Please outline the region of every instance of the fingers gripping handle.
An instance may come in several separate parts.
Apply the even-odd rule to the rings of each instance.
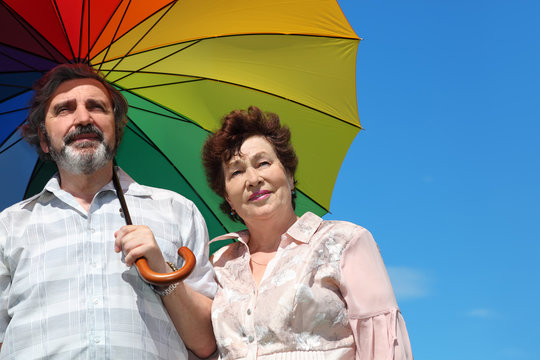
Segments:
[[[191,250],[186,247],[182,247],[178,249],[178,253],[184,260],[184,265],[179,269],[171,273],[158,273],[152,270],[149,266],[147,261],[143,256],[135,261],[138,271],[142,278],[147,282],[154,285],[164,286],[181,281],[191,273],[196,263],[195,257]],[[124,215],[127,225],[132,225],[132,223],[119,180],[116,171],[115,167],[113,167],[113,181]]]
[[[140,274],[147,283],[160,286],[164,286],[181,281],[188,276],[192,271],[196,262],[194,254],[186,247],[182,247],[177,250],[179,255],[184,258],[184,265],[179,269],[171,273],[158,273],[153,271],[149,266],[147,261],[144,257],[137,259],[135,263]]]

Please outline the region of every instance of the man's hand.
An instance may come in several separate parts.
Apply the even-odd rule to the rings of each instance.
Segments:
[[[161,251],[157,243],[151,230],[147,226],[141,225],[126,225],[115,232],[115,252],[119,253],[119,252],[123,251],[125,255],[125,262],[127,266],[132,266],[138,258],[145,257],[151,269],[156,272],[163,273],[171,272],[173,270],[166,264]]]

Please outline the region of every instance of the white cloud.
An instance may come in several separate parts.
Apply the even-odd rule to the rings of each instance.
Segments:
[[[430,286],[430,280],[428,276],[420,270],[408,267],[388,266],[387,268],[397,300],[414,299],[425,297],[430,293],[429,284]]]
[[[465,314],[469,317],[480,318],[491,318],[495,315],[492,310],[485,308],[476,308],[471,310]]]

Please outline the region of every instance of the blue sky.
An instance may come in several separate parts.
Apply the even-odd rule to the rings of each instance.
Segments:
[[[354,141],[344,162],[335,187],[328,219],[348,220],[368,228],[374,235],[389,271],[409,332],[416,360],[466,360],[470,359],[517,360],[539,359],[540,292],[538,259],[540,252],[540,1],[450,0],[339,0],[340,5],[358,35],[364,39],[359,45],[357,67],[358,108],[363,129]],[[16,176],[4,176],[0,183],[8,187]]]
[[[493,359],[539,359],[540,288],[538,263],[540,242],[540,1],[462,1],[412,0],[408,1],[340,0],[340,5],[358,36],[364,39],[359,45],[357,65],[358,109],[363,127],[348,152],[334,189],[330,214],[325,218],[351,221],[370,229],[379,245],[407,324],[416,360]]]

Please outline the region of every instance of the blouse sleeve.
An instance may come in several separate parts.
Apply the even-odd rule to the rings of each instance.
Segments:
[[[354,233],[353,238],[344,251],[340,264],[342,273],[341,290],[348,308],[349,322],[353,331],[356,345],[356,360],[406,360],[413,359],[409,339],[404,320],[397,305],[391,284],[377,245],[370,232],[363,228],[358,228]]]

